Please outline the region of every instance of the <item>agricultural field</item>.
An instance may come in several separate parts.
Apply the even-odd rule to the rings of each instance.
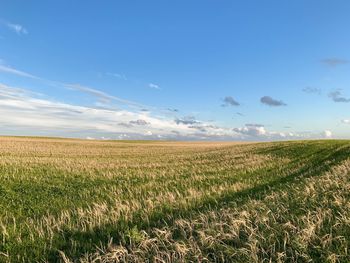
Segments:
[[[261,143],[177,142],[132,141],[97,141],[45,138],[1,137],[0,145],[0,262],[350,262],[350,141],[329,140]]]

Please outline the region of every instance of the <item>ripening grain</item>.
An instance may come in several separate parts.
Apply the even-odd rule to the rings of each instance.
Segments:
[[[0,138],[0,262],[229,262],[349,262],[350,224],[350,141],[314,141],[248,144],[232,143],[213,143],[93,141],[62,139],[28,138],[4,138]]]

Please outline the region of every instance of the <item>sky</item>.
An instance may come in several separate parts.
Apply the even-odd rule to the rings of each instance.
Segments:
[[[265,0],[207,0],[89,1],[3,0],[0,4],[0,135],[54,136],[90,139],[226,140],[262,141],[329,138],[350,138],[350,0]]]

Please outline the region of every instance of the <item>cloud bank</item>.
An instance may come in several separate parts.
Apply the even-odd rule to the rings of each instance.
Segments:
[[[218,126],[206,121],[198,120],[192,116],[186,116],[174,119],[166,116],[153,115],[148,111],[117,109],[108,109],[75,105],[46,99],[38,98],[36,94],[24,89],[0,84],[0,122],[1,134],[57,136],[87,138],[134,139],[159,139],[182,140],[246,140],[253,141],[276,140],[308,138],[314,136],[322,137],[330,135],[326,133],[321,135],[296,133],[282,133],[267,130],[264,125],[251,123],[241,127],[234,128]],[[108,95],[99,93],[79,87],[79,91],[93,94],[104,99],[110,99]]]

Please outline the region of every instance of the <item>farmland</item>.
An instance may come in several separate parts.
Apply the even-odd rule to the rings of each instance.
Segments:
[[[350,141],[330,140],[263,143],[118,141],[96,141],[48,138],[1,137],[0,144],[0,262],[222,262],[350,262]]]

